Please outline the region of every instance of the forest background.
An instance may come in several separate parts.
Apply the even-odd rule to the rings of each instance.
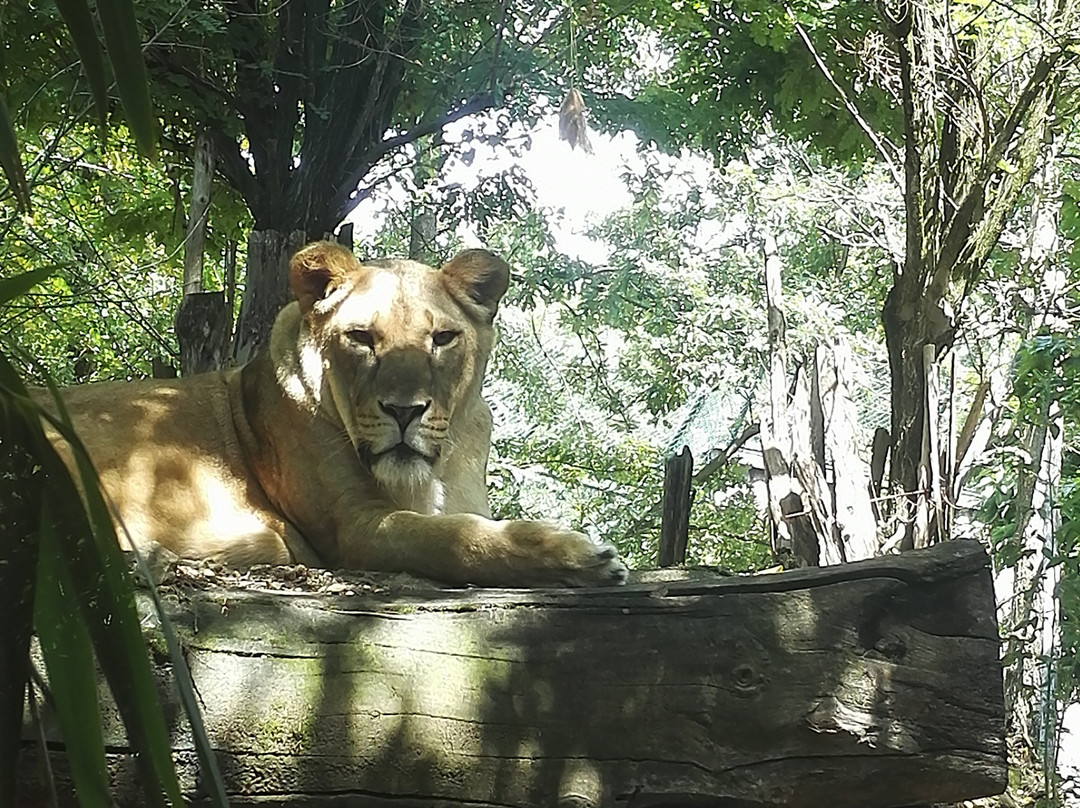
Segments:
[[[62,384],[144,376],[181,363],[173,323],[186,291],[223,289],[229,310],[229,356],[242,360],[260,341],[256,312],[278,293],[266,279],[296,239],[321,237],[352,220],[359,256],[414,254],[436,264],[464,245],[482,244],[510,259],[515,271],[487,393],[497,418],[490,491],[498,515],[557,518],[615,542],[633,566],[655,564],[664,457],[688,443],[700,463],[733,455],[695,483],[689,559],[740,573],[771,565],[771,528],[749,477],[761,456],[749,434],[767,420],[770,346],[764,278],[765,243],[773,239],[782,265],[787,346],[793,368],[823,345],[843,345],[866,466],[875,429],[893,431],[890,497],[902,500],[916,488],[905,440],[921,441],[910,363],[928,341],[953,363],[948,381],[968,450],[957,461],[950,536],[976,536],[992,550],[999,577],[1015,761],[1031,760],[1039,776],[1016,785],[1033,802],[1062,805],[1077,788],[1066,725],[1076,713],[1080,568],[1077,352],[1078,217],[1076,67],[1080,20],[1072,2],[717,2],[552,4],[289,2],[156,0],[138,5],[159,146],[133,142],[120,110],[95,118],[94,88],[52,3],[5,4],[0,10],[5,91],[25,174],[0,197],[0,277],[49,266],[54,276],[0,314],[0,337],[32,381],[46,371]],[[637,147],[623,174],[628,204],[589,222],[544,205],[522,164],[537,126],[551,126],[572,89],[582,94],[598,149],[616,135]],[[545,181],[580,184],[581,141],[544,167]],[[197,154],[210,152],[215,168],[207,213],[191,206]],[[199,224],[205,224],[205,259],[185,290],[184,247]],[[905,531],[901,517],[879,536],[882,547]]]

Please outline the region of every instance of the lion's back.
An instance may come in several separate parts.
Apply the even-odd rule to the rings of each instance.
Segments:
[[[280,535],[286,528],[280,517],[268,508],[250,474],[236,438],[231,402],[235,370],[175,380],[147,380],[131,382],[105,382],[68,388],[61,392],[78,436],[82,440],[132,540],[140,546],[157,543],[182,556],[219,558],[235,563],[260,561],[280,563],[290,559]]]

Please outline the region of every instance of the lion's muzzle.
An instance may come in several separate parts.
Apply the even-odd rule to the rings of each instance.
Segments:
[[[415,473],[423,469],[424,474],[440,457],[440,444],[430,438],[430,430],[425,428],[424,417],[431,408],[431,400],[410,403],[395,403],[391,401],[378,401],[380,412],[394,422],[394,428],[388,424],[382,439],[359,445],[357,449],[361,461],[379,477],[381,472],[396,475],[409,468]]]
[[[379,401],[379,408],[385,413],[393,418],[399,426],[402,436],[405,435],[410,424],[420,419],[430,406],[430,401],[417,404],[400,405]]]

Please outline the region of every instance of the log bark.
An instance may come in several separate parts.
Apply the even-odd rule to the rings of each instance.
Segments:
[[[827,568],[731,579],[693,570],[663,570],[618,589],[539,591],[419,589],[325,596],[171,586],[165,589],[205,711],[204,717],[234,805],[353,806],[741,806],[868,808],[957,801],[1002,791],[1006,782],[1002,682],[989,560],[978,543],[954,541],[920,551]],[[110,713],[107,738],[119,806],[141,803],[124,740]],[[188,732],[176,719],[174,747],[183,785],[195,806],[205,805]],[[41,805],[32,781],[39,769],[36,748],[27,740],[22,766],[24,805]],[[178,715],[166,663],[159,664],[170,716]],[[144,622],[155,648],[151,617]]]

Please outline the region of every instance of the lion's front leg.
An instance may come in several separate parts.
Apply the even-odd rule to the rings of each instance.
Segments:
[[[354,568],[402,571],[455,583],[515,587],[542,586],[592,586],[622,584],[627,580],[627,570],[613,546],[595,542],[585,535],[547,522],[531,521],[498,521],[470,514],[438,515],[429,516],[406,511],[395,511],[353,526],[356,532],[339,545],[343,563]]]

